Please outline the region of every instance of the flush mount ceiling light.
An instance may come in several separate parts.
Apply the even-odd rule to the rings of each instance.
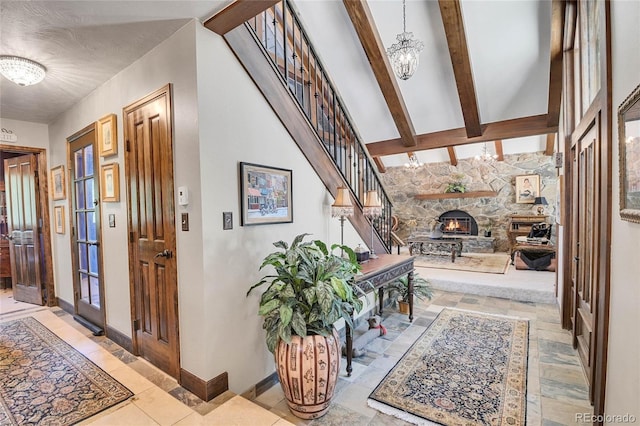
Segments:
[[[403,0],[403,33],[398,34],[396,38],[398,42],[392,45],[387,50],[387,54],[390,60],[392,68],[397,77],[403,80],[409,79],[415,72],[419,64],[419,53],[424,48],[424,44],[420,41],[414,38],[413,32],[406,32],[406,0]]]
[[[46,71],[45,67],[38,63],[28,59],[20,57],[2,55],[0,58],[0,73],[9,80],[21,86],[27,86],[39,83],[44,79]]]

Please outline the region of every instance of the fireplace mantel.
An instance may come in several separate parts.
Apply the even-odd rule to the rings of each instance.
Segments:
[[[420,200],[438,199],[461,198],[472,198],[493,197],[497,196],[497,192],[493,191],[477,191],[473,192],[456,193],[458,192],[450,193],[445,193],[423,194],[418,194],[414,195],[414,198]]]

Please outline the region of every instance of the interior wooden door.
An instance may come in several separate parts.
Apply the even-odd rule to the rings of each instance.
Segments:
[[[158,91],[123,109],[126,149],[126,165],[127,195],[129,203],[129,233],[130,272],[132,283],[132,299],[134,344],[138,354],[174,377],[179,377],[178,302],[177,285],[173,166],[173,150],[172,146],[170,85],[168,85]]]
[[[577,167],[574,171],[575,175],[577,197],[574,198],[574,206],[577,216],[577,239],[574,243],[577,251],[577,258],[575,264],[575,312],[573,320],[574,326],[574,344],[577,348],[589,383],[593,383],[595,344],[596,313],[598,292],[598,281],[599,219],[598,215],[599,197],[599,185],[598,179],[600,175],[599,148],[597,126],[593,126],[581,139],[578,144],[577,159]]]
[[[36,154],[30,154],[8,159],[4,161],[8,223],[8,234],[14,299],[20,301],[40,305],[44,305],[43,274],[44,270],[41,259],[41,219],[39,198],[36,196],[38,187]]]
[[[73,137],[69,138],[69,171],[71,204],[70,202],[72,228],[71,239],[71,252],[73,273],[74,295],[74,309],[79,321],[93,329],[95,334],[101,334],[105,327],[104,293],[102,275],[100,204],[99,188],[98,159],[95,149],[96,132],[93,125]],[[88,321],[91,325],[84,323]]]

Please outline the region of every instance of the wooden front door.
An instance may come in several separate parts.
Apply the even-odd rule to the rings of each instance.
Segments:
[[[176,245],[174,200],[173,161],[170,84],[158,91],[123,109],[125,146],[126,150],[126,180],[129,211],[128,224],[129,234],[130,274],[132,290],[132,299],[134,347],[138,354],[174,377],[179,377],[178,302],[176,261]]]
[[[599,181],[600,171],[599,144],[597,127],[595,124],[579,141],[573,151],[574,161],[573,211],[576,222],[572,247],[574,262],[572,274],[574,291],[573,328],[574,345],[578,350],[588,381],[592,385],[595,361],[596,316],[597,298],[599,293],[598,284],[599,218]]]
[[[8,215],[8,233],[14,300],[40,305],[44,305],[43,278],[44,269],[41,259],[41,223],[40,204],[39,199],[36,195],[38,186],[36,154],[30,154],[22,156],[11,158],[4,161],[7,209]]]
[[[74,290],[74,306],[75,314],[99,328],[93,332],[99,334],[105,327],[104,293],[102,276],[101,235],[98,159],[95,148],[96,134],[95,127],[92,125],[72,137],[68,138],[69,148],[70,211],[72,227],[71,238],[71,246]]]

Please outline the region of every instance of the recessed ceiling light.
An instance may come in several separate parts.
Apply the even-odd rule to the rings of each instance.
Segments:
[[[46,72],[45,67],[38,63],[28,59],[20,57],[2,55],[0,58],[0,73],[9,80],[21,86],[27,86],[39,83],[44,79]]]

